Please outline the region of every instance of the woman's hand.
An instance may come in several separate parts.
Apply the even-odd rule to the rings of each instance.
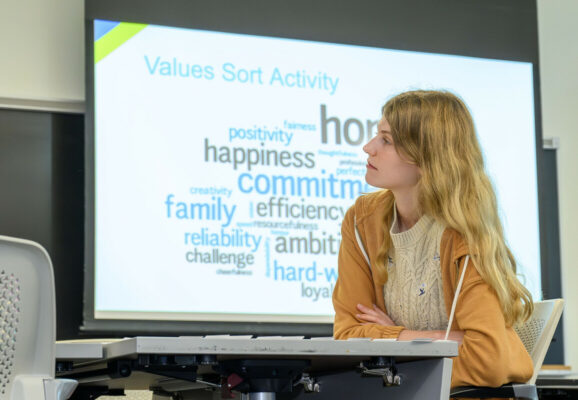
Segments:
[[[395,324],[387,314],[380,309],[374,304],[372,308],[367,307],[361,304],[357,304],[357,308],[360,312],[360,314],[356,314],[356,317],[361,320],[366,321],[366,323],[373,323],[384,326],[395,326]]]
[[[372,309],[361,304],[357,304],[357,308],[361,313],[356,315],[357,318],[366,322],[361,324],[373,323],[384,326],[396,326],[389,316],[374,304],[372,305]],[[400,341],[409,341],[417,339],[422,339],[426,338],[436,340],[443,340],[447,331],[441,330],[416,331],[403,329],[400,333],[398,339]],[[461,344],[464,336],[465,331],[455,330],[451,330],[448,339],[453,340]]]
[[[411,341],[417,339],[425,339],[440,340],[444,340],[445,338],[446,331],[442,330],[430,330],[422,331],[406,330],[402,330],[398,337],[398,341]],[[456,341],[460,345],[462,344],[465,332],[460,330],[452,330],[449,335],[448,340]]]

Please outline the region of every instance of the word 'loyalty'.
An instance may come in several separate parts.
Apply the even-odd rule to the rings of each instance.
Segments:
[[[260,236],[254,235],[239,228],[234,228],[229,231],[222,229],[218,232],[213,232],[207,228],[203,228],[198,232],[189,232],[185,233],[185,244],[191,244],[199,246],[228,247],[244,247],[249,248],[252,252],[256,252],[258,250],[262,237]]]
[[[213,203],[193,203],[177,202],[173,201],[174,197],[174,194],[168,194],[164,203],[166,207],[167,218],[187,219],[206,220],[214,220],[225,221],[221,226],[226,228],[230,224],[236,210],[236,205],[230,207],[220,199],[221,197],[212,196]]]
[[[314,302],[318,301],[320,298],[329,299],[331,298],[333,290],[335,285],[333,283],[328,286],[320,287],[310,286],[306,286],[304,282],[302,282],[301,287],[301,298],[310,298]]]

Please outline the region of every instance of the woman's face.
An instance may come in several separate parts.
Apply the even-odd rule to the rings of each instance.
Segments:
[[[366,178],[367,183],[373,186],[394,191],[415,187],[420,178],[420,171],[419,167],[410,161],[400,156],[396,150],[388,121],[383,117],[378,125],[378,131],[377,136],[373,137],[362,149],[368,154]]]

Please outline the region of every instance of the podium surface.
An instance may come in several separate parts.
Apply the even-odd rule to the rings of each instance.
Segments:
[[[161,398],[177,393],[184,399],[218,399],[228,392],[238,391],[248,398],[261,398],[265,394],[271,399],[310,397],[311,400],[383,397],[394,399],[426,398],[447,400],[449,396],[452,357],[457,355],[457,343],[452,341],[440,341],[422,340],[405,342],[388,339],[367,339],[335,340],[331,338],[269,337],[226,336],[184,337],[137,337],[118,340],[81,342],[59,342],[56,346],[58,376],[77,379],[81,386],[80,393],[88,390],[119,391],[126,389],[152,390]]]

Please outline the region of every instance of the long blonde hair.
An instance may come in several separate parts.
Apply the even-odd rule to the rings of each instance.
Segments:
[[[533,311],[532,294],[517,280],[515,259],[505,242],[502,225],[498,216],[496,197],[491,183],[485,171],[483,158],[471,115],[463,101],[452,93],[441,91],[410,91],[398,95],[389,100],[382,109],[383,117],[388,121],[397,151],[420,167],[421,177],[418,187],[420,212],[431,216],[445,225],[458,231],[464,238],[469,248],[470,255],[480,275],[494,290],[499,300],[507,324],[511,326],[528,318]],[[394,202],[393,193],[388,192],[384,204],[386,213],[383,223],[384,241],[378,253],[378,263],[381,267],[383,279],[387,280],[385,269],[387,253],[392,244],[389,231],[392,222]]]

